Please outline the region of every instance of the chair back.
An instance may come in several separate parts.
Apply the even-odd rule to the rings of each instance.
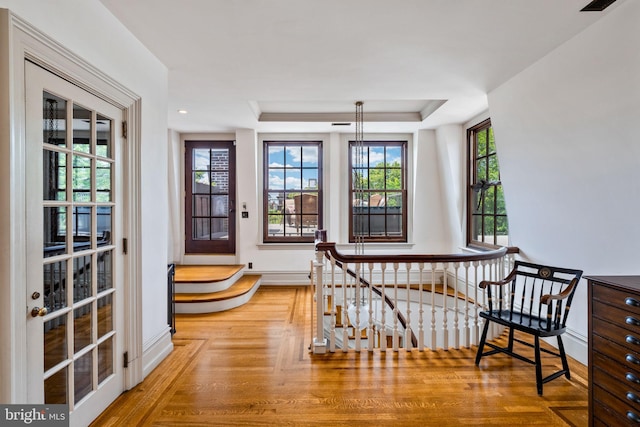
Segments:
[[[530,322],[529,327],[548,331],[564,329],[574,294],[583,272],[579,270],[547,266],[520,261],[515,261],[513,270],[505,280],[511,280],[507,286],[487,286],[489,310],[509,311],[512,318],[525,319]]]

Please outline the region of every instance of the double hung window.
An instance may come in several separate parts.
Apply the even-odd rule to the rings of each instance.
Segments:
[[[264,153],[263,234],[263,242],[285,242],[294,243],[314,241],[315,230],[322,229],[322,141],[264,141]]]
[[[350,185],[350,202],[349,241],[380,242],[407,242],[407,222],[406,157],[407,141],[366,141],[362,143],[351,141],[349,145]]]

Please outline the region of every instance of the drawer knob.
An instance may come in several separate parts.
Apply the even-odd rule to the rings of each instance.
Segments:
[[[635,364],[640,365],[640,359],[631,354],[626,354],[626,356],[625,358],[627,362]]]
[[[636,307],[640,307],[640,301],[636,300],[636,299],[631,297],[627,297],[625,300],[625,304],[628,305]]]
[[[640,321],[631,316],[627,316],[625,320],[626,324],[628,324],[634,326],[640,326]]]
[[[640,340],[639,340],[635,337],[631,335],[627,335],[625,339],[627,343],[636,345],[640,345]]]
[[[640,403],[640,397],[639,397],[632,392],[627,392],[626,394],[626,398],[631,401],[635,403]]]
[[[640,416],[631,411],[628,411],[627,414],[627,418],[632,421],[637,423],[640,422]]]
[[[625,376],[625,377],[628,381],[633,383],[640,384],[640,379],[633,374],[628,372],[627,372]]]

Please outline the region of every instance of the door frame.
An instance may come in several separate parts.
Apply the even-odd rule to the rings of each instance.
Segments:
[[[25,60],[33,62],[45,69],[124,110],[128,134],[123,148],[124,182],[123,236],[128,237],[128,253],[124,261],[124,348],[129,353],[129,366],[124,371],[124,388],[129,389],[142,381],[144,372],[142,362],[141,270],[140,235],[141,226],[140,131],[141,103],[140,97],[8,10],[0,8],[0,58],[10,59],[0,69],[0,89],[6,90],[8,101],[0,104],[0,119],[9,126],[0,129],[0,179],[11,185],[0,187],[0,203],[8,208],[0,223],[0,247],[9,249],[0,263],[0,294],[6,297],[0,299],[0,339],[5,345],[0,364],[0,372],[4,379],[0,388],[0,401],[7,403],[26,403],[27,351],[26,326],[28,302],[26,296],[27,235],[26,210],[26,173]]]

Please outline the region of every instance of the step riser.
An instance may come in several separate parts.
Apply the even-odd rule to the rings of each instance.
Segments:
[[[246,293],[233,298],[219,301],[185,303],[176,303],[176,313],[183,314],[198,314],[211,313],[229,310],[240,306],[248,302],[259,287],[260,285],[260,281],[258,281],[249,292]]]
[[[237,280],[243,276],[243,272],[239,271],[231,277],[227,279],[219,281],[202,283],[192,283],[188,282],[184,283],[175,283],[175,289],[176,293],[203,293],[220,292],[229,289]]]

